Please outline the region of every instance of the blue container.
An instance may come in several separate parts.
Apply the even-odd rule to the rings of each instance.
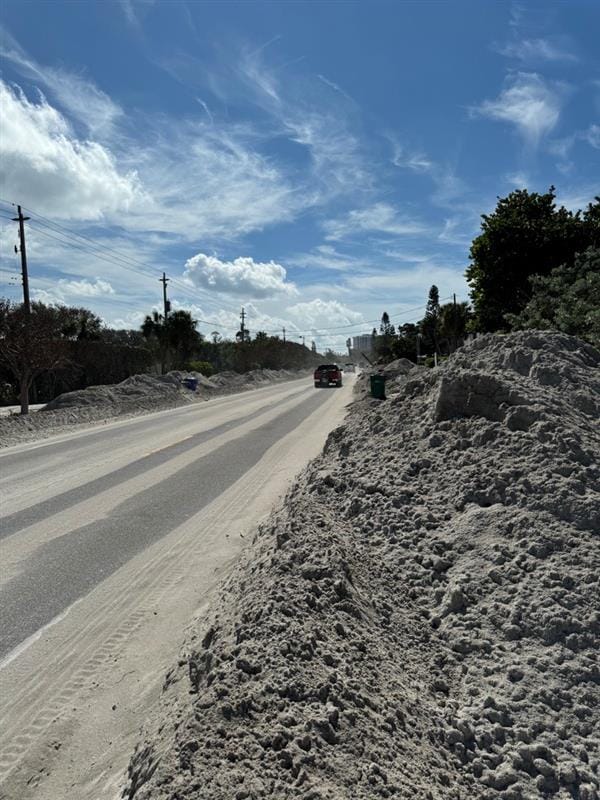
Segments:
[[[192,391],[196,391],[198,386],[198,379],[196,378],[189,377],[183,379],[184,386]]]

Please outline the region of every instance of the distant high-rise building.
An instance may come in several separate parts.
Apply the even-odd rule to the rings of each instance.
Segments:
[[[372,349],[373,345],[373,338],[372,334],[363,334],[352,338],[352,349],[355,350],[370,353]]]

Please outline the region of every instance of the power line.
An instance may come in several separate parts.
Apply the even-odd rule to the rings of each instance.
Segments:
[[[151,267],[143,262],[113,247],[99,243],[90,237],[77,232],[26,207],[27,212],[32,214],[36,223],[63,237],[75,237],[75,244],[81,249],[89,248],[95,256],[108,262],[131,269],[147,277],[156,277]],[[201,299],[197,297],[198,288],[194,289],[184,282],[176,278],[171,278],[172,284],[189,296],[218,307],[225,308],[232,313],[238,313],[231,307],[224,306],[222,302],[218,303],[210,297]],[[143,273],[133,267],[139,267],[150,270]],[[15,205],[5,200],[0,201],[6,204]],[[85,245],[76,239],[82,240],[90,244]],[[103,251],[109,253],[111,257],[104,256]],[[65,245],[64,239],[57,239]],[[43,232],[36,227],[38,234]],[[217,323],[207,322],[207,324],[219,324]]]
[[[90,237],[77,232],[49,219],[41,214],[23,206],[26,211],[33,215],[36,233],[53,239],[63,245],[72,247],[84,252],[90,252],[97,258],[130,271],[147,278],[156,278],[156,274],[149,265],[134,258],[113,247],[99,243]],[[331,327],[298,329],[293,332],[298,336],[303,335],[321,338],[331,332],[345,330],[351,335],[350,329],[374,325],[380,322],[380,318],[356,322]],[[184,282],[176,278],[169,278],[173,285],[189,297],[208,303],[236,315],[238,312],[218,301],[208,298],[196,298],[196,291]],[[235,328],[234,324],[227,326],[220,322],[206,320],[198,318],[197,322],[205,325],[212,326],[215,330],[224,331]],[[414,308],[401,311],[389,315],[390,319],[399,317],[403,317],[407,314],[425,309],[425,304]],[[265,333],[279,333],[281,328],[264,330]],[[0,202],[12,206],[16,204],[0,198]],[[444,301],[449,300],[454,296],[450,295],[440,299]],[[47,230],[39,230],[40,224]],[[7,215],[5,219],[13,219]]]

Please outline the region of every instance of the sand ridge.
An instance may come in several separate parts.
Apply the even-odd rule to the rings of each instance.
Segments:
[[[533,800],[539,798],[597,800],[599,793],[600,723],[599,610],[600,542],[600,352],[576,339],[562,334],[527,332],[479,338],[437,370],[409,369],[388,380],[386,402],[374,401],[361,392],[344,425],[332,432],[323,451],[289,493],[284,504],[261,529],[209,614],[189,635],[178,664],[167,676],[162,704],[131,761],[123,797],[138,800],[256,800],[263,798],[311,800],[372,800],[379,797],[436,800]]]

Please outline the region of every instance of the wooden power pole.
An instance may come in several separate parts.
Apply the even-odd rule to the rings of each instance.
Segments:
[[[164,271],[162,276],[159,280],[163,285],[163,299],[164,317],[164,321],[168,320],[167,319],[168,313],[170,310],[170,302],[167,298],[167,283],[171,280],[167,278]]]
[[[21,205],[17,205],[18,216],[12,219],[19,223],[19,238],[20,244],[18,249],[15,245],[15,252],[20,252],[21,256],[22,286],[23,284],[23,301],[25,310],[28,315],[31,313],[31,309],[29,289],[27,259],[24,222],[31,218],[23,216]]]

